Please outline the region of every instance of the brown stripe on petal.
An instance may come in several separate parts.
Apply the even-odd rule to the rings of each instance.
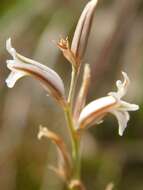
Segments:
[[[55,98],[60,105],[65,106],[66,103],[64,95],[60,92],[58,88],[51,82],[53,81],[48,80],[48,77],[44,76],[44,73],[36,71],[36,67],[35,69],[33,64],[33,66],[31,65],[27,65],[27,69],[25,66],[25,68],[21,66],[13,66],[14,69],[25,72],[33,76],[40,81],[43,86],[44,86],[45,90],[47,90],[49,94]]]
[[[19,62],[20,60],[21,62],[26,64],[30,64],[34,66],[40,67],[42,66],[45,67],[45,65],[43,65],[36,61],[32,59],[26,57],[16,52],[16,56]],[[41,66],[39,66],[39,65],[40,65]]]
[[[89,4],[87,4],[82,13],[79,20],[77,25],[75,31],[72,42],[71,47],[71,49],[78,58],[79,55],[79,51],[80,41],[82,33],[83,28],[84,26],[85,20],[89,6]]]
[[[97,0],[91,0],[85,7],[81,15],[77,25],[75,31],[72,42],[71,49],[75,55],[77,57],[78,57],[82,58],[86,49],[86,48],[88,41],[90,31],[91,27],[91,25],[93,18],[94,12],[97,2]]]
[[[36,61],[23,56],[21,54],[17,53],[16,53],[18,64],[20,60],[21,63],[20,64],[27,64],[24,66],[28,67],[26,66],[32,66],[38,68],[36,69],[40,69],[40,71],[48,73],[46,75],[50,77],[51,79],[52,77],[53,83],[55,83],[60,91],[62,91],[63,95],[64,93],[64,86],[62,81],[60,77],[55,71],[48,67]],[[21,68],[22,65],[20,65]]]
[[[59,81],[62,82],[61,79],[57,73],[53,70],[45,65],[42,64],[36,61],[23,56],[24,55],[22,55],[18,53],[16,53],[16,54],[18,61],[21,61],[20,65],[21,63],[25,63],[27,65],[25,66],[30,65],[31,65],[38,68],[43,71],[49,73],[49,75],[53,75],[53,78],[57,78],[56,79],[58,82],[59,84]],[[60,86],[61,89],[59,90],[62,90],[64,93],[64,87],[62,86],[63,87]]]
[[[95,122],[99,120],[99,118],[100,118],[104,117],[107,113],[108,112],[114,107],[118,105],[118,103],[115,99],[115,102],[111,103],[108,105],[102,107],[94,112],[93,110],[93,112],[82,119],[79,124],[79,128],[82,129],[86,127],[87,125],[92,124],[95,120]]]

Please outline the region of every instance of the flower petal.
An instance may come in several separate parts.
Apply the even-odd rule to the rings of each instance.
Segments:
[[[124,131],[127,126],[127,122],[128,122],[130,117],[128,112],[124,111],[125,112],[121,111],[113,110],[114,111],[109,111],[114,115],[115,115],[118,121],[119,127],[119,135],[122,136]]]
[[[9,88],[13,88],[17,80],[18,80],[24,76],[25,76],[25,73],[12,71],[9,75],[8,77],[5,81],[7,85]]]
[[[93,124],[91,123],[98,121],[99,123],[99,119],[101,119],[106,113],[110,111],[116,107],[118,103],[117,102],[115,98],[111,96],[106,96],[108,97],[104,97],[93,101],[83,108],[83,109],[80,114],[78,122],[79,122],[79,128],[83,128],[90,124]]]
[[[117,80],[116,83],[117,88],[117,92],[111,92],[107,94],[115,97],[118,99],[122,98],[126,93],[128,89],[128,87],[130,83],[130,81],[128,75],[124,72],[122,72],[122,74],[124,79],[123,83],[121,80]]]
[[[16,50],[12,47],[11,42],[11,38],[9,38],[6,42],[6,48],[7,50],[14,59],[16,56]]]
[[[137,111],[139,108],[139,106],[135,104],[133,104],[123,101],[121,101],[121,105],[119,106],[118,110],[129,111]]]

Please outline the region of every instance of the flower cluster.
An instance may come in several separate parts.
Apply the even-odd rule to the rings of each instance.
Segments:
[[[64,111],[66,118],[68,127],[70,132],[72,143],[72,157],[71,155],[66,147],[64,141],[60,136],[44,127],[40,127],[40,130],[38,136],[40,138],[44,136],[48,138],[55,144],[59,151],[62,156],[64,164],[59,164],[58,168],[53,169],[67,182],[69,189],[79,189],[83,190],[84,187],[79,178],[79,164],[80,160],[79,151],[79,144],[80,139],[79,136],[80,132],[84,131],[88,126],[102,122],[104,117],[109,113],[113,114],[117,118],[119,127],[119,135],[122,136],[130,117],[128,111],[135,111],[139,109],[138,105],[129,103],[121,99],[127,92],[129,85],[130,81],[126,73],[122,72],[123,77],[123,81],[118,80],[116,83],[117,88],[117,92],[111,92],[106,96],[93,101],[86,105],[85,105],[91,76],[90,67],[87,63],[84,67],[83,80],[77,97],[75,91],[81,65],[81,61],[85,52],[91,27],[91,23],[93,19],[94,11],[98,0],[91,0],[85,7],[78,22],[73,38],[71,45],[71,47],[68,38],[60,40],[57,44],[58,47],[62,52],[64,56],[70,63],[72,67],[71,83],[68,97],[66,97],[65,92],[64,84],[62,79],[55,71],[44,65],[38,62],[31,59],[25,57],[18,53],[12,46],[10,37],[6,43],[6,48],[7,50],[13,58],[12,60],[7,60],[7,66],[11,71],[11,72],[6,80],[6,85],[10,88],[14,87],[15,83],[21,78],[25,76],[30,76],[34,78],[40,82],[46,91],[50,96],[54,98]]]
[[[116,116],[119,126],[119,135],[122,135],[127,125],[127,123],[129,119],[129,115],[128,111],[135,111],[139,109],[139,105],[131,104],[120,99],[126,94],[130,82],[128,77],[126,73],[122,72],[123,78],[124,76],[124,80],[123,82],[119,80],[116,83],[117,88],[117,92],[112,92],[108,93],[108,96],[100,98],[91,102],[82,109],[79,116],[77,126],[78,124],[78,129],[82,129],[89,125],[93,123],[99,123],[107,113],[111,113]],[[13,56],[13,60],[7,60],[7,67],[12,71],[6,80],[7,86],[11,88],[13,87],[17,80],[24,76],[29,75],[30,75],[39,80],[44,87],[50,95],[56,99],[60,104],[65,105],[66,101],[63,82],[62,80],[56,72],[46,66],[43,65],[37,62],[23,56],[17,53],[15,49],[11,46],[11,41],[12,40],[8,39],[6,45],[8,52]],[[85,96],[84,94],[84,97],[79,97],[79,101],[83,99]],[[86,71],[85,77],[87,77],[87,73]],[[77,108],[80,108],[79,104]],[[86,85],[84,84],[82,88]],[[85,93],[85,90],[82,91]],[[83,81],[87,81],[87,78],[86,80]]]

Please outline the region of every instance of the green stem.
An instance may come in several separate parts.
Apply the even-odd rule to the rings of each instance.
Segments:
[[[74,96],[75,92],[74,94],[77,80],[77,76],[78,72],[76,68],[74,66],[72,67],[71,80],[70,87],[68,99],[68,103],[70,103],[72,108],[73,105]]]
[[[69,130],[70,130],[72,145],[72,155],[73,167],[73,171],[71,180],[76,179],[76,180],[80,180],[80,154],[79,150],[80,142],[77,133],[72,113],[74,104],[74,99],[75,91],[78,75],[78,69],[73,66],[72,68],[71,81],[69,93],[67,106],[65,108],[64,113],[65,111],[65,116]],[[73,188],[69,190],[77,190],[77,188]]]
[[[69,105],[68,105],[65,110],[65,115],[69,129],[70,131],[72,143],[72,150],[73,166],[73,178],[75,179],[79,179],[80,177],[80,161],[79,146],[79,140],[77,136],[77,133],[74,126],[72,115],[71,110]]]

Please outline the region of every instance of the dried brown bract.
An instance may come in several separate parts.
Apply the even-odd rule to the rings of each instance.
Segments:
[[[61,51],[62,51],[65,58],[71,63],[74,68],[77,68],[79,64],[79,61],[74,54],[70,48],[68,37],[65,39],[60,39],[60,40],[57,44],[57,45]]]
[[[47,137],[49,139],[55,144],[59,151],[63,159],[63,164],[60,163],[58,168],[52,167],[53,170],[56,171],[57,174],[61,174],[61,177],[67,179],[70,177],[71,173],[71,168],[70,157],[65,144],[62,138],[58,135],[55,133],[51,131],[45,127],[40,126],[40,127],[38,135],[38,139],[41,139],[43,137]]]

